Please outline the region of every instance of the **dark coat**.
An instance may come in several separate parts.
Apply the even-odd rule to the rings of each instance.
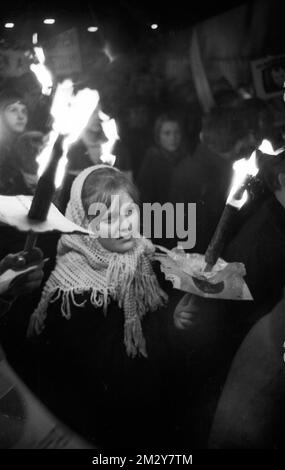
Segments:
[[[31,191],[26,184],[20,170],[20,161],[16,151],[12,145],[6,145],[2,144],[0,147],[0,195],[28,195],[32,194]]]
[[[156,146],[153,146],[147,151],[141,167],[138,179],[138,185],[141,195],[141,200],[144,202],[149,202],[151,203],[158,202],[162,204],[166,202],[171,202],[170,195],[170,191],[174,169],[185,156],[184,152],[179,152],[172,154],[163,150]]]
[[[111,302],[108,307],[108,313],[104,315],[102,308],[95,308],[90,302],[86,293],[80,300],[85,297],[87,302],[84,308],[71,307],[71,319],[67,320],[61,315],[60,301],[50,304],[45,331],[39,338],[41,353],[40,373],[41,377],[40,398],[67,424],[92,442],[114,447],[135,447],[162,439],[166,439],[164,424],[170,418],[164,413],[170,384],[166,386],[165,374],[169,372],[168,348],[161,316],[157,313],[147,315],[143,321],[143,328],[148,350],[148,358],[139,357],[131,358],[127,356],[124,343],[124,315],[115,302]]]
[[[214,153],[203,144],[199,144],[196,149],[193,157],[187,158],[180,162],[175,169],[173,175],[170,195],[172,202],[196,203],[196,245],[193,252],[204,253],[222,213],[227,197],[232,178],[232,162],[221,157]],[[187,211],[185,207],[185,215]]]

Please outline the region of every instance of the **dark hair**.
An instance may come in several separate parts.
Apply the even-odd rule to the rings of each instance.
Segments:
[[[281,173],[285,174],[285,151],[276,156],[261,154],[259,157],[259,163],[260,171],[261,175],[269,189],[274,192],[281,189],[280,184],[278,177]]]
[[[16,90],[12,88],[8,88],[10,89],[5,89],[1,91],[0,96],[0,112],[4,111],[5,108],[10,104],[19,101],[25,105],[26,105],[23,95]]]
[[[100,202],[104,204],[109,208],[111,204],[111,196],[116,194],[120,191],[126,191],[137,205],[139,202],[139,196],[137,188],[127,176],[122,172],[115,169],[110,166],[108,169],[107,167],[94,170],[91,174],[89,174],[84,183],[82,190],[82,201],[85,212],[87,213],[92,197],[92,202]]]
[[[233,89],[222,89],[224,90],[219,90],[214,93],[214,99],[217,106],[217,107],[228,108],[233,108],[239,105],[242,101],[242,99],[238,92]]]

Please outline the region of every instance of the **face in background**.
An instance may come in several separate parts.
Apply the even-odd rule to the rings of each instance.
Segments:
[[[272,77],[274,84],[278,87],[282,89],[284,87],[285,79],[285,69],[281,66],[278,68],[273,68],[271,72]]]
[[[181,132],[180,127],[178,122],[174,121],[167,121],[163,122],[159,131],[158,137],[158,141],[161,147],[165,150],[169,152],[173,152],[177,151],[181,143]]]
[[[138,130],[142,129],[147,126],[149,118],[149,112],[147,106],[142,105],[138,105],[138,106],[131,107],[128,111],[127,118],[127,123],[130,128]]]
[[[102,154],[102,146],[107,140],[102,127],[100,119],[96,110],[92,115],[86,127],[82,133],[81,138],[85,145],[87,149],[89,157],[93,164],[97,164],[101,162],[100,158]]]
[[[27,106],[19,101],[8,104],[5,108],[3,112],[3,121],[8,130],[16,134],[20,134],[24,132],[28,121],[28,115]]]
[[[249,133],[248,135],[238,141],[235,146],[235,152],[234,159],[237,159],[246,158],[250,157],[253,151],[260,145],[262,139],[258,139],[253,133]]]
[[[98,240],[104,248],[111,252],[124,253],[132,249],[135,245],[135,239],[139,232],[139,215],[137,207],[133,200],[127,192],[123,191],[118,191],[114,196],[110,208],[103,213],[98,220],[94,220],[90,222],[90,226],[91,230],[96,231],[99,235]]]

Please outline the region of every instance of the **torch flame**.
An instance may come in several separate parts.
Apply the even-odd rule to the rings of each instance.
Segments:
[[[41,85],[42,87],[42,94],[49,96],[51,93],[53,84],[52,75],[51,73],[45,65],[45,56],[42,48],[38,46],[34,47],[34,52],[38,62],[37,64],[33,63],[30,66],[31,71],[34,73],[37,79]]]
[[[281,149],[274,150],[272,145],[270,141],[266,139],[264,139],[259,147],[259,150],[264,153],[270,155],[277,155],[282,152],[284,151],[284,147],[280,148]]]
[[[245,189],[241,198],[237,199],[235,195],[238,190],[242,188],[242,186],[245,182],[248,176],[256,176],[259,170],[256,159],[256,150],[251,155],[249,159],[241,159],[235,162],[233,165],[234,174],[232,186],[227,200],[227,204],[229,204],[239,209],[244,205],[248,198],[248,193]],[[274,150],[272,145],[270,141],[265,138],[260,145],[258,149],[262,152],[271,155],[277,155],[284,150],[284,148],[276,150]]]
[[[102,154],[100,158],[103,163],[108,163],[113,166],[114,166],[116,160],[116,156],[112,154],[112,151],[116,141],[119,137],[117,132],[117,128],[116,124],[115,119],[109,119],[111,118],[100,110],[98,114],[102,122],[102,127],[107,140],[106,142],[102,144]]]
[[[234,162],[233,166],[234,174],[233,181],[229,195],[227,200],[227,204],[231,205],[239,209],[244,205],[248,198],[247,190],[244,191],[241,198],[237,199],[235,196],[236,192],[240,189],[245,182],[248,176],[254,177],[258,173],[258,169],[256,161],[256,150],[251,155],[249,159],[244,158]]]
[[[51,114],[54,118],[52,131],[50,132],[48,141],[46,146],[37,158],[39,166],[38,176],[40,176],[46,166],[50,156],[52,148],[59,134],[66,136],[63,142],[63,154],[58,165],[56,176],[55,185],[58,188],[63,180],[67,158],[67,153],[71,144],[73,144],[78,138],[83,129],[89,121],[91,115],[98,104],[99,100],[99,95],[97,91],[86,88],[79,91],[75,96],[73,90],[73,84],[71,80],[66,80],[57,86],[51,108]]]

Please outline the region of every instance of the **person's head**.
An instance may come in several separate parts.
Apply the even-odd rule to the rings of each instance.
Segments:
[[[13,90],[4,90],[0,95],[0,108],[1,130],[3,134],[7,135],[16,136],[22,134],[25,130],[27,125],[28,119],[28,112],[27,107],[23,99],[22,95]]]
[[[231,160],[235,160],[250,156],[255,149],[258,143],[255,134],[248,126],[248,121],[246,117],[246,111],[242,108],[215,108],[203,118],[202,129],[200,136],[201,141],[211,150],[217,154]]]
[[[239,106],[242,101],[242,99],[238,92],[233,89],[229,88],[227,89],[223,89],[217,90],[214,94],[214,99],[217,107],[226,108],[234,108],[238,106]]]
[[[138,196],[138,192],[136,188],[129,178],[122,172],[111,167],[97,166],[86,178],[83,185],[81,197],[83,206],[90,228],[94,231],[99,234],[98,240],[103,247],[109,251],[121,253],[127,252],[133,248],[135,244],[135,238],[139,231]]]
[[[27,72],[20,77],[16,78],[16,82],[15,86],[23,96],[28,107],[30,113],[32,114],[37,107],[42,97],[42,89],[40,84],[33,72]]]
[[[176,152],[179,148],[181,144],[182,140],[182,132],[180,120],[174,116],[172,116],[169,114],[163,114],[156,119],[154,130],[154,135],[156,144],[164,150],[168,152]]]
[[[87,125],[83,131],[81,135],[81,139],[86,147],[88,152],[89,157],[93,164],[100,164],[100,158],[102,154],[102,146],[106,141],[107,139],[103,130],[100,118],[98,112],[98,107],[91,116]]]
[[[132,104],[127,111],[127,122],[128,126],[132,129],[141,129],[145,128],[148,124],[148,122],[150,119],[150,115],[149,110],[147,105],[142,103],[138,103],[136,104]]]

